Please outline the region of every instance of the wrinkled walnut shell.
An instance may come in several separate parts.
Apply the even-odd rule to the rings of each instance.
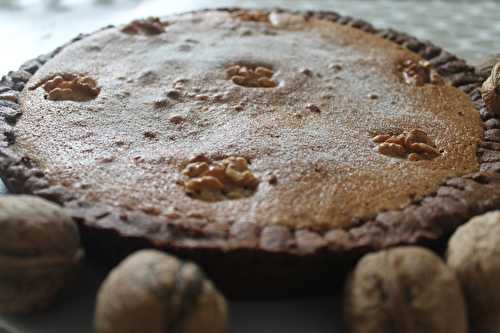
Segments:
[[[484,57],[480,59],[479,60],[476,64],[475,69],[476,67],[476,73],[485,78],[489,76],[490,75],[492,70],[495,65],[496,64],[500,62],[500,54],[492,54]]]
[[[101,333],[135,333],[139,332],[158,333],[172,332],[183,333],[222,333],[226,331],[227,313],[227,306],[224,299],[203,274],[195,264],[182,262],[174,257],[155,250],[142,250],[128,257],[117,267],[112,271],[102,285],[98,294],[95,318],[96,332]]]
[[[28,313],[45,308],[54,302],[61,291],[70,285],[74,280],[78,272],[83,252],[80,247],[80,240],[78,230],[75,224],[62,208],[43,199],[27,196],[5,196],[0,199],[0,228],[1,232],[0,245],[0,313]]]
[[[492,68],[491,74],[483,84],[481,88],[481,94],[488,112],[495,115],[500,115],[500,63],[498,63]]]
[[[500,289],[498,285],[500,278],[500,212],[491,212],[471,219],[468,223],[460,227],[451,238],[448,246],[447,259],[448,265],[454,269],[462,285],[468,305],[469,316],[475,332],[500,332]]]
[[[344,292],[344,304],[343,311],[348,332],[355,333],[403,332],[422,333],[446,332],[463,333],[467,332],[467,326],[464,299],[456,276],[438,257],[428,250],[417,247],[400,247],[367,255],[361,259],[349,279]]]

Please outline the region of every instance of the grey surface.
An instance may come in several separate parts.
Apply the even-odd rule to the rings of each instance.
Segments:
[[[165,1],[159,0],[70,0],[63,1],[53,0],[0,0],[0,40],[3,41],[0,68],[0,73],[16,68],[26,59],[51,50],[81,32],[89,32],[111,23],[122,23],[138,17],[165,14],[208,7],[232,6],[237,5],[247,7],[279,7],[299,9],[316,9],[331,10],[365,19],[379,27],[392,27],[412,34],[420,38],[428,39],[469,60],[475,60],[485,53],[500,52],[500,21],[497,16],[500,11],[500,1],[428,1],[370,0],[359,1],[336,0],[312,0],[308,1],[296,0],[222,0],[218,1],[204,0]]]
[[[222,1],[194,0],[189,1],[157,0],[144,1],[138,0],[69,0],[65,1],[49,0],[0,0],[0,31],[1,49],[0,74],[16,68],[24,61],[49,51],[81,32],[90,32],[104,25],[122,23],[137,17],[160,15],[201,8],[239,5],[246,7],[280,7],[298,9],[316,9],[331,10],[365,19],[379,27],[390,27],[407,32],[423,39],[429,39],[468,60],[474,62],[485,54],[500,52],[500,21],[498,17],[500,2],[492,1],[409,1],[384,0],[346,1],[335,0],[311,1],[276,0],[254,1],[226,0]],[[305,332],[309,333],[340,332],[339,307],[333,299],[311,299],[271,302],[231,302],[232,322],[232,333],[278,333],[283,332],[294,333]],[[92,315],[96,290],[105,273],[87,265],[77,291],[49,312],[30,317],[0,317],[0,333],[2,324],[15,332],[52,333],[92,333]],[[0,194],[5,191],[0,183]]]
[[[279,333],[283,332],[292,333],[340,332],[340,321],[338,317],[338,304],[332,299],[307,299],[305,300],[255,302],[230,302],[231,320],[231,332],[238,333]],[[23,332],[44,333],[92,333],[94,303],[96,291],[106,273],[93,266],[86,266],[77,288],[63,301],[50,309],[50,312],[27,317],[3,316],[3,323],[6,327],[11,329],[13,333]],[[0,319],[0,329],[2,324]]]

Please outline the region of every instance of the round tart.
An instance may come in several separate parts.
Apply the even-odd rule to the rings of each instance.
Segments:
[[[118,258],[138,248],[156,247],[199,261],[223,288],[247,292],[271,289],[284,291],[341,275],[344,268],[363,253],[399,244],[436,245],[469,217],[499,206],[500,121],[486,112],[478,90],[484,78],[458,58],[427,42],[390,30],[376,30],[368,23],[328,12],[293,12],[220,9],[134,21],[124,26],[108,27],[85,37],[81,36],[52,53],[28,63],[2,80],[0,103],[5,141],[0,150],[0,171],[10,191],[40,195],[65,205],[80,223],[88,250],[104,258]]]

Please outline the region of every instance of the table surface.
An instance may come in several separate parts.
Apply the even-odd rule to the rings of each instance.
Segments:
[[[0,0],[0,31],[1,49],[0,74],[15,69],[24,61],[50,51],[81,32],[90,32],[106,25],[123,23],[138,17],[167,14],[209,7],[238,6],[247,7],[279,7],[295,9],[310,9],[333,10],[342,14],[363,18],[378,27],[391,27],[424,39],[428,39],[473,63],[485,55],[500,52],[500,43],[493,43],[500,33],[500,21],[498,17],[500,1],[415,1],[383,0],[346,1],[338,0],[264,0],[227,0],[217,1],[203,0],[175,1],[147,0]],[[292,333],[306,332],[310,333],[341,332],[338,303],[331,299],[311,299],[265,302],[231,302],[231,332],[238,333],[254,332],[271,333],[287,332]],[[74,295],[55,306],[50,312],[28,317],[0,317],[0,333],[3,326],[11,332],[40,333],[92,333],[92,317],[96,291],[105,274],[87,263],[79,286]],[[7,192],[0,181],[0,195]]]

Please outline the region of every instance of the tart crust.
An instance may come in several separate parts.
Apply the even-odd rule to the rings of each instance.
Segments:
[[[475,215],[500,207],[500,120],[487,113],[478,89],[485,77],[478,74],[462,60],[432,44],[392,30],[377,30],[368,23],[331,12],[305,12],[293,14],[301,15],[307,20],[315,19],[337,22],[386,39],[425,58],[439,74],[468,96],[479,113],[485,126],[484,139],[478,146],[477,153],[480,171],[460,177],[449,178],[432,193],[423,196],[399,209],[379,212],[369,217],[357,218],[342,226],[316,228],[305,225],[242,223],[173,224],[151,223],[155,218],[141,210],[123,212],[109,205],[99,205],[83,200],[75,193],[56,183],[39,169],[33,159],[14,150],[16,139],[14,127],[21,113],[16,97],[31,77],[46,61],[59,53],[66,45],[49,54],[27,62],[20,69],[5,76],[0,83],[0,88],[15,96],[9,100],[0,100],[0,123],[3,135],[0,145],[0,173],[10,191],[41,196],[67,207],[79,223],[87,249],[101,258],[116,260],[139,248],[156,247],[200,262],[211,276],[229,293],[241,295],[258,295],[287,294],[302,290],[309,293],[311,285],[322,286],[319,281],[330,282],[341,276],[359,256],[367,252],[402,244],[420,244],[436,247],[460,225]],[[73,43],[87,37],[81,34],[69,43]],[[219,9],[222,12],[235,12],[240,9]]]

